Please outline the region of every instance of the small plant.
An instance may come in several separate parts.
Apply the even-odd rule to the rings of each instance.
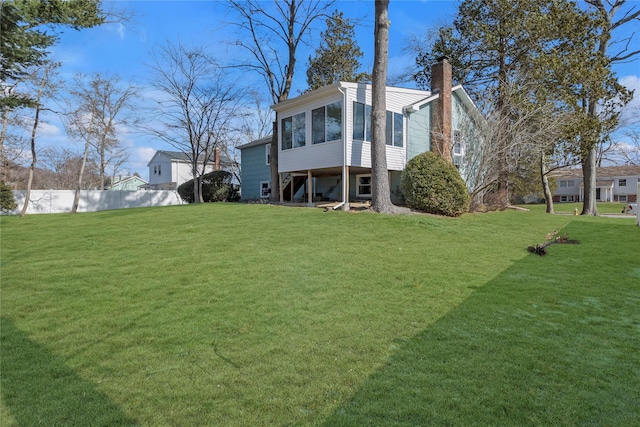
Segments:
[[[568,234],[559,235],[559,231],[555,230],[545,235],[545,241],[546,242],[527,247],[528,251],[542,256],[546,254],[546,247],[556,243],[561,244],[578,244],[580,241],[569,239]]]

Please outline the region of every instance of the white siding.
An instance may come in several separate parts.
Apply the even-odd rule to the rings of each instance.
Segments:
[[[308,144],[303,147],[284,150],[280,150],[280,156],[278,160],[278,166],[279,172],[288,172],[312,169],[326,168],[330,167],[341,166],[343,162],[343,146],[341,141],[318,144]]]

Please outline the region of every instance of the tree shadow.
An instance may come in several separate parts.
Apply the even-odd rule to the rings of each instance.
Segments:
[[[586,245],[557,245],[547,257],[528,255],[478,290],[460,305],[413,338],[399,343],[399,348],[381,369],[370,376],[351,398],[343,402],[322,425],[332,426],[573,425],[635,425],[640,417],[639,395],[640,337],[637,332],[640,321],[640,289],[633,274],[619,274],[613,283],[611,272],[598,272],[593,265],[639,267],[637,253],[623,254],[616,250],[600,250],[589,256],[579,255]],[[573,272],[580,272],[580,280],[565,280],[568,268]],[[594,236],[599,233],[598,229],[580,226]],[[585,239],[596,243],[598,238]],[[640,243],[640,236],[631,245]]]
[[[61,360],[55,356],[45,347],[32,341],[25,332],[17,328],[10,319],[3,317],[0,320],[0,363],[2,400],[18,425],[30,426],[35,425],[62,426],[124,426],[139,425],[134,420],[126,416],[120,408],[103,393],[95,389],[94,385],[80,377]]]

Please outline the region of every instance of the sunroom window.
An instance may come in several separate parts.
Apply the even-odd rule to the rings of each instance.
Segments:
[[[334,103],[312,110],[312,124],[313,144],[317,144],[330,141],[334,141],[342,139],[342,102],[341,101]]]
[[[306,145],[305,112],[289,117],[282,119],[282,130],[281,145],[283,151],[288,149],[302,147]]]
[[[353,117],[353,139],[367,141],[371,141],[371,115],[372,107],[358,102],[354,102]],[[403,114],[386,111],[386,145],[401,147],[403,146]]]

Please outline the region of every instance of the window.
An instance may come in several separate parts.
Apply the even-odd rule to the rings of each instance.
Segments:
[[[263,198],[267,198],[269,197],[271,192],[270,183],[266,181],[262,181],[260,184],[260,197]]]
[[[360,103],[354,101],[354,107],[353,120],[354,124],[353,133],[353,139],[359,140],[370,141],[371,139],[371,106]]]
[[[161,165],[159,165],[157,167],[159,177],[161,174]]]
[[[619,195],[618,197],[618,201],[621,202],[625,202],[629,201],[627,199],[627,195]]]
[[[265,145],[265,149],[266,165],[270,165],[270,155],[271,143],[269,143]]]
[[[567,187],[571,188],[574,187],[574,181],[572,180],[568,180],[567,183]]]
[[[155,165],[154,168],[154,172],[153,172],[155,176],[157,173],[157,165]]]
[[[356,197],[371,197],[371,190],[372,192],[371,183],[371,174],[365,175],[356,175]]]
[[[621,187],[626,186],[626,181],[628,180],[624,179],[619,179],[618,183],[619,184],[617,185]]]
[[[316,144],[325,142],[338,140],[342,138],[342,102],[340,101],[312,110],[312,140],[313,144]]]
[[[304,112],[282,119],[282,135],[281,139],[282,143],[281,150],[286,150],[288,149],[302,147],[306,145],[305,113]]]
[[[463,165],[463,161],[465,153],[465,146],[462,135],[461,131],[457,129],[453,131],[453,141],[452,156],[453,164],[458,168]]]
[[[353,139],[367,141],[371,141],[371,106],[356,102],[354,102],[353,123]],[[386,111],[386,145],[401,147],[403,146],[403,114]]]
[[[399,147],[403,147],[403,118],[402,114],[386,111],[386,145]]]
[[[567,182],[566,180],[563,180],[559,181],[559,184],[560,188],[566,188],[567,186]]]

